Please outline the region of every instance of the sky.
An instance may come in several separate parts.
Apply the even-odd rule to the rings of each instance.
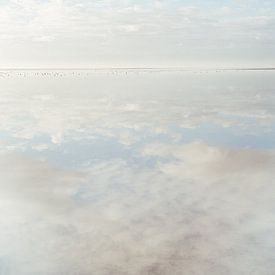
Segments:
[[[275,1],[245,0],[220,1],[210,0],[206,1],[192,0],[154,0],[150,1],[124,0],[104,0],[100,1],[74,0],[0,0],[0,67],[153,67],[171,67],[176,66],[195,67],[272,67],[275,63]]]

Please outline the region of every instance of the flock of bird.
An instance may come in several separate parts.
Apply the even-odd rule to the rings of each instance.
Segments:
[[[178,72],[176,73],[185,72],[189,72],[197,74],[206,74],[210,72],[214,72],[219,73],[225,70],[197,70],[175,69],[141,69],[137,68],[129,69],[122,69],[82,69],[78,70],[78,69],[73,70],[73,69],[54,70],[36,69],[32,70],[28,69],[6,69],[0,70],[0,78],[7,78],[18,77],[22,78],[35,77],[57,78],[68,77],[86,77],[92,74],[103,73],[113,75],[123,75],[134,74],[155,73],[159,73]]]

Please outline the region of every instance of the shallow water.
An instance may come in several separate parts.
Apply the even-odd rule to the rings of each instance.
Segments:
[[[274,274],[275,230],[275,189],[274,182],[275,154],[275,71],[164,71],[113,70],[93,71],[50,71],[1,71],[0,76],[0,212],[0,274],[220,274]]]

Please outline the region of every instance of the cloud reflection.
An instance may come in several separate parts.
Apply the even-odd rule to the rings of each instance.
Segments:
[[[213,147],[203,144],[194,143],[175,149],[168,146],[164,148],[156,147],[146,150],[147,154],[169,154],[174,154],[176,158],[175,163],[162,164],[152,169],[136,169],[119,160],[97,163],[77,173],[61,170],[50,166],[44,162],[31,160],[16,155],[1,157],[1,178],[5,179],[1,186],[1,244],[2,263],[11,274],[16,274],[19,269],[21,274],[65,274],[155,274],[238,274],[243,273],[268,274],[274,267],[273,254],[275,222],[273,218],[274,198],[273,172],[275,167],[275,158],[271,153],[261,151],[228,149]]]
[[[230,81],[232,88],[228,88],[226,78],[222,85],[229,94],[204,88],[196,92],[196,83],[191,81],[192,94],[181,81],[176,84],[181,93],[168,94],[169,86],[154,86],[151,76],[143,75],[134,85],[137,90],[153,85],[152,96],[135,91],[129,95],[127,87],[133,78],[112,79],[117,93],[110,97],[107,87],[97,86],[103,79],[72,80],[69,86],[61,81],[28,80],[15,84],[6,82],[6,91],[1,91],[1,112],[0,199],[0,274],[191,274],[272,274],[274,269],[275,221],[274,178],[275,160],[274,149],[260,146],[244,146],[223,144],[224,135],[214,144],[210,141],[225,128],[229,128],[234,135],[245,136],[249,133],[261,137],[264,143],[265,138],[273,133],[273,119],[272,98],[265,100],[257,88],[244,95],[237,92],[237,86],[241,90],[242,84]],[[205,133],[199,137],[187,140],[184,136],[204,125]],[[209,123],[214,121],[219,126],[213,135],[209,135]],[[154,94],[157,87],[161,90],[157,99]],[[254,119],[239,121],[247,116]],[[210,142],[206,141],[207,134]]]

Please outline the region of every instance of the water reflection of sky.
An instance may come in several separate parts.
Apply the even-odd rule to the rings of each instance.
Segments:
[[[121,72],[118,76],[111,72],[63,72],[63,78],[58,78],[55,72],[30,72],[10,72],[11,76],[2,79],[1,121],[2,127],[0,134],[3,143],[2,150],[20,151],[30,155],[38,156],[63,166],[77,167],[94,159],[104,160],[121,158],[130,161],[143,161],[139,153],[146,144],[157,142],[181,144],[199,141],[212,145],[223,145],[250,148],[274,148],[274,113],[272,84],[273,72],[210,72],[200,76],[195,72],[153,73],[133,73],[127,76]]]
[[[273,179],[275,136],[275,105],[274,88],[275,80],[273,72],[233,71],[176,72],[108,71],[101,72],[83,71],[77,72],[67,71],[61,72],[16,71],[0,73],[0,132],[2,180],[1,202],[3,213],[0,223],[2,227],[1,247],[10,246],[0,250],[0,274],[42,274],[249,274],[271,274],[275,266],[273,260],[275,243],[270,241],[274,235],[275,223],[271,213],[275,210]]]

